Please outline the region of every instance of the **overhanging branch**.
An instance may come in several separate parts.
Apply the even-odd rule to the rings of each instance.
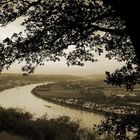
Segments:
[[[124,35],[128,35],[128,31],[127,28],[123,29],[114,29],[101,27],[95,25],[91,25],[92,26],[90,27],[94,29],[91,31],[96,31],[94,30],[105,32],[113,33],[117,35],[122,35],[120,36]]]
[[[30,7],[35,6],[41,3],[42,0],[38,0],[36,1],[35,1],[31,3],[26,7],[25,7],[24,11],[28,10]]]
[[[10,0],[8,1],[0,2],[0,5],[3,5],[8,3],[12,1]]]
[[[104,19],[105,18],[109,17],[113,15],[116,15],[117,14],[116,11],[108,11],[110,12],[106,12],[102,14],[97,16],[98,17],[93,17],[95,18],[91,19],[91,22],[95,22],[95,21]]]

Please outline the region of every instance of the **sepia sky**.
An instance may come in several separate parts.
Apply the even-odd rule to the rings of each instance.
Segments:
[[[66,74],[81,75],[85,75],[100,74],[104,74],[106,70],[107,71],[111,71],[111,72],[117,68],[121,67],[124,64],[117,61],[113,59],[114,60],[109,60],[105,58],[105,52],[104,54],[100,56],[96,56],[97,59],[98,57],[98,62],[85,62],[85,64],[83,67],[77,66],[72,66],[68,67],[65,60],[62,59],[60,62],[48,62],[44,65],[46,66],[38,66],[38,67],[35,72],[35,73],[40,74]],[[10,36],[15,32],[17,33],[24,30],[24,27],[19,24],[23,21],[23,18],[18,18],[15,22],[11,23],[10,23],[5,27],[0,27],[0,41],[1,41],[5,38]],[[2,71],[8,73],[21,73],[21,67],[22,67],[24,63],[20,64],[18,64],[15,62],[8,71],[6,70]]]

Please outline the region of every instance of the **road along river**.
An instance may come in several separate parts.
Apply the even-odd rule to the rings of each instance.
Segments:
[[[0,92],[0,106],[8,108],[7,107],[21,108],[26,110],[33,114],[35,118],[40,117],[47,113],[48,118],[55,118],[61,116],[68,116],[73,120],[79,120],[80,122],[80,126],[83,127],[91,129],[93,126],[93,124],[99,124],[104,118],[104,116],[96,113],[90,113],[86,111],[83,111],[67,107],[66,107],[49,102],[43,100],[34,96],[31,92],[32,89],[41,84],[31,84],[33,85],[28,85],[20,87],[13,88]]]

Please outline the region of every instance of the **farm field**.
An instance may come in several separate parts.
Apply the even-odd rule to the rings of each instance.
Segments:
[[[112,85],[108,85],[102,80],[97,79],[97,80],[91,78],[84,79],[86,78],[79,80],[65,81],[61,81],[45,85],[38,86],[32,90],[32,93],[38,97],[45,99],[43,100],[48,100],[65,105],[67,105],[73,107],[77,107],[81,109],[94,110],[102,111],[105,112],[116,111],[116,113],[125,113],[128,111],[133,112],[137,110],[139,108],[140,104],[140,97],[139,92],[140,94],[139,86],[136,86],[134,90],[130,92],[126,91],[124,87],[113,87]]]

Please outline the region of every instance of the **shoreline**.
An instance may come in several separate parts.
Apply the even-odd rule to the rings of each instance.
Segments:
[[[32,94],[38,98],[42,99],[42,100],[50,102],[55,104],[60,105],[64,107],[68,107],[74,109],[82,111],[85,111],[91,113],[97,113],[101,115],[104,115],[105,117],[106,113],[107,112],[96,110],[92,110],[87,108],[79,107],[81,106],[76,106],[68,104],[67,104],[60,102],[54,100],[49,98],[44,98],[39,95],[36,93],[34,93],[36,92],[32,90],[34,90],[34,87],[31,91],[31,95]],[[0,93],[6,90],[9,90],[15,88],[26,86],[31,85],[38,84],[42,85],[43,83],[31,83],[29,84],[25,84],[18,86],[16,85],[12,87],[8,87],[4,89],[0,90]],[[44,84],[47,84],[48,84],[53,82],[50,82],[46,83]]]
[[[16,85],[11,87],[7,87],[3,89],[0,89],[0,93],[6,90],[13,89],[14,88],[18,88],[30,85],[39,84],[41,85],[44,84],[44,83],[40,82],[41,83],[36,82],[34,83],[32,83],[20,85]],[[46,82],[48,83],[45,83],[46,84],[50,83],[51,82]]]
[[[85,111],[91,113],[97,113],[97,114],[106,116],[107,112],[97,110],[93,110],[86,108],[85,108],[78,106],[67,104],[53,100],[53,99],[42,97],[33,91],[33,88],[31,92],[31,93],[38,98],[42,99],[42,100],[50,102],[64,107],[68,107],[74,109],[82,111]]]
[[[65,88],[64,91],[63,91],[60,86],[61,91],[62,92],[57,95],[59,96],[50,96],[54,90],[55,91],[57,89],[58,91],[58,87],[54,86],[53,89],[51,86],[51,88],[49,87],[47,88],[47,84],[45,88],[45,90],[43,88],[43,91],[47,90],[49,88],[50,91],[49,92],[47,96],[47,94],[41,95],[39,91],[38,93],[38,86],[37,86],[31,90],[31,93],[38,98],[39,98],[45,101],[51,102],[58,105],[75,109],[82,111],[85,111],[91,113],[96,113],[101,115],[108,116],[108,115],[113,113],[114,114],[118,114],[122,115],[123,114],[127,114],[132,113],[130,114],[135,114],[137,110],[137,108],[134,108],[132,106],[130,111],[130,107],[125,106],[119,106],[113,105],[113,104],[109,106],[105,104],[103,104],[87,101],[85,102],[84,100],[78,101],[79,99],[74,96],[70,97],[63,96],[65,92]],[[40,85],[39,89],[41,87]],[[55,87],[56,89],[54,89]],[[67,94],[67,91],[66,92]],[[81,103],[78,103],[79,102]]]

